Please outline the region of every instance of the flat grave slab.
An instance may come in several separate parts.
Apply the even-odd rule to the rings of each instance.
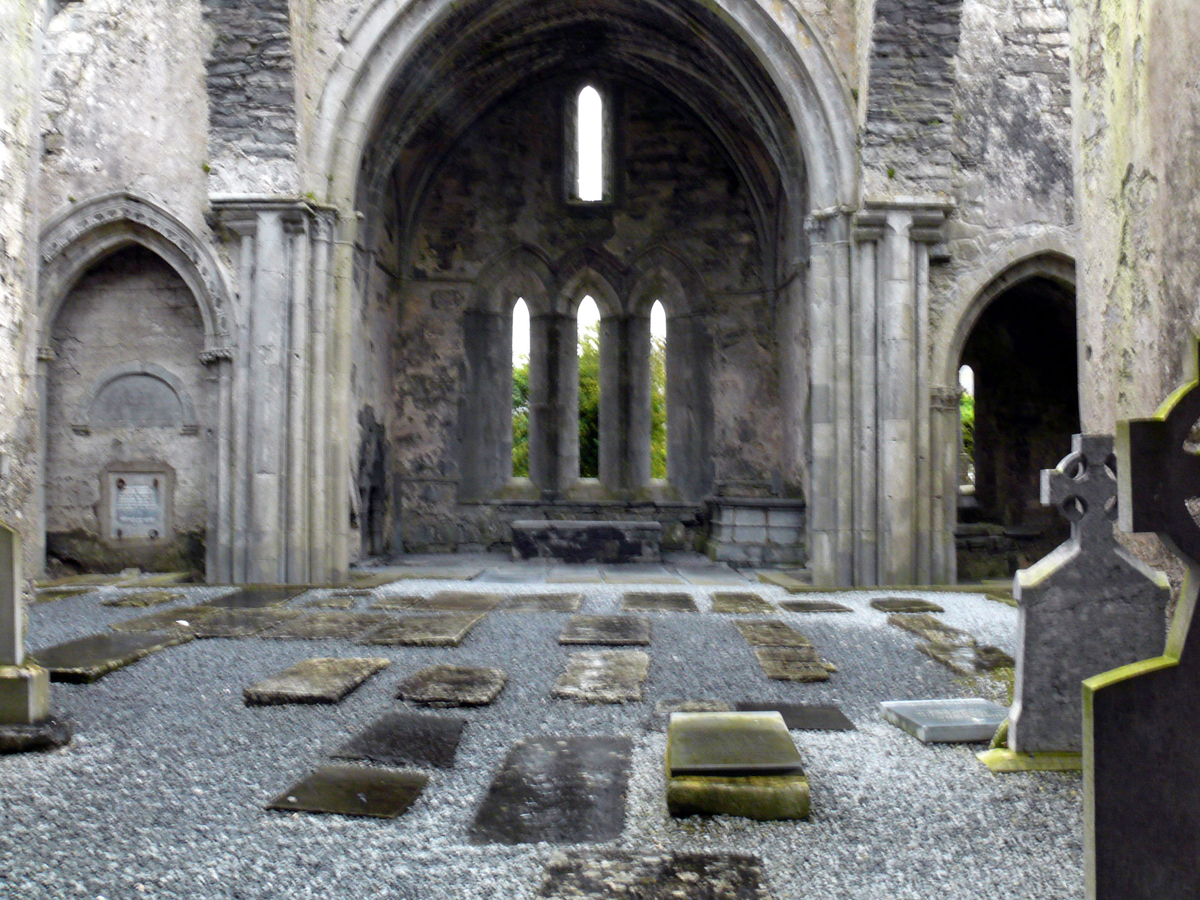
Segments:
[[[250,609],[227,609],[215,608],[212,614],[201,618],[187,629],[197,638],[241,638],[255,635],[300,615],[296,610],[270,608]]]
[[[676,712],[671,716],[668,729],[666,760],[668,776],[696,775],[736,776],[793,774],[802,772],[801,759],[780,713],[775,711],[700,713]]]
[[[151,654],[193,640],[192,635],[178,632],[100,634],[71,641],[33,652],[28,656],[36,663],[49,671],[52,681],[74,683],[91,683],[111,672],[129,665]]]
[[[327,595],[308,600],[297,605],[299,609],[320,609],[349,610],[353,608],[358,598],[351,595]]]
[[[906,701],[885,701],[880,703],[880,712],[885,719],[923,742],[948,742],[965,743],[990,741],[1009,714],[1008,708],[980,698],[967,699],[945,699]]]
[[[775,611],[774,606],[757,595],[749,592],[717,592],[712,594],[712,611],[716,613],[731,613],[738,614],[761,613],[771,613]]]
[[[799,613],[846,613],[853,612],[852,608],[832,601],[816,600],[787,600],[781,602],[780,606],[786,611]]]
[[[586,651],[571,654],[565,671],[559,678],[552,690],[552,696],[584,703],[622,703],[642,700],[642,686],[648,674],[649,655],[641,651]]]
[[[437,611],[485,613],[495,608],[503,599],[502,594],[459,591],[442,591],[427,599],[420,599],[413,603],[411,609],[419,611]]]
[[[974,641],[970,634],[947,624],[933,616],[925,613],[916,614],[890,614],[887,619],[888,624],[909,631],[922,637],[929,641],[943,643],[966,643]]]
[[[35,603],[44,603],[85,595],[98,589],[84,586],[86,587],[72,587],[36,589],[33,601]]]
[[[547,578],[545,569],[534,564],[530,564],[528,568],[514,569],[488,569],[473,580],[477,583],[484,584],[509,584],[522,585],[543,584]]]
[[[565,736],[526,738],[513,745],[477,811],[468,835],[473,844],[497,843],[510,845],[541,842],[576,844],[618,839],[623,828],[632,748],[631,739],[621,736]]]
[[[358,766],[335,765],[322,767],[301,780],[267,804],[266,809],[388,818],[396,818],[412,804],[428,782],[428,776],[420,772],[398,771]]]
[[[748,643],[754,646],[765,647],[812,647],[811,640],[785,623],[776,620],[762,622],[756,621],[734,622],[736,626]]]
[[[583,565],[553,565],[548,568],[546,579],[547,583],[570,584],[599,584],[604,583],[599,567]]]
[[[820,660],[814,648],[810,647],[793,647],[761,646],[754,648],[754,653],[766,675],[771,679],[804,683],[823,682],[829,680],[830,670],[827,664]]]
[[[936,613],[945,612],[944,608],[934,603],[919,598],[897,597],[887,597],[870,600],[870,606],[877,610],[892,613]]]
[[[362,636],[357,642],[369,645],[395,645],[437,647],[458,646],[472,629],[483,619],[484,615],[454,614],[447,613],[438,615],[413,615],[389,621]]]
[[[114,631],[129,633],[141,633],[167,631],[191,633],[202,621],[216,613],[215,608],[206,606],[188,606],[164,610],[113,624],[109,627]]]
[[[407,610],[422,599],[420,596],[412,595],[401,595],[381,598],[372,602],[368,608],[372,610]]]
[[[123,594],[115,598],[106,599],[101,601],[102,606],[127,608],[145,608],[179,600],[185,596],[182,592],[165,590],[151,590]]]
[[[678,593],[628,592],[623,595],[622,609],[628,611],[679,612],[697,612],[698,608],[695,602],[689,594]]]
[[[519,595],[511,597],[502,609],[506,611],[519,612],[577,612],[582,603],[582,593],[538,593],[534,594]]]
[[[677,568],[676,572],[689,583],[697,586],[714,587],[741,587],[747,585],[748,581],[745,577],[733,570],[714,567],[701,569]]]
[[[698,900],[770,900],[760,858],[741,854],[673,853],[639,856],[627,853],[559,853],[551,858],[545,869],[539,897],[549,900],[681,900],[686,897]]]
[[[423,580],[456,580],[469,581],[479,576],[484,571],[482,566],[468,565],[416,566],[374,571],[363,571],[352,576],[350,580],[351,585],[358,588],[373,588],[402,581]]]
[[[437,707],[476,706],[487,705],[493,702],[505,686],[507,677],[501,669],[487,667],[478,667],[444,664],[424,669],[410,676],[401,683],[398,690],[398,697],[407,701]]]
[[[728,712],[733,709],[727,702],[710,698],[692,699],[673,698],[657,701],[654,710],[647,727],[651,729],[659,729],[665,727],[669,722],[671,714],[678,712]]]
[[[383,613],[332,612],[303,612],[269,630],[262,633],[261,637],[269,639],[303,639],[314,640],[329,639],[354,640],[361,637],[374,628],[384,623],[394,621],[391,617]]]
[[[684,579],[676,574],[660,566],[640,564],[632,564],[625,566],[605,566],[601,570],[604,581],[611,584],[630,585],[650,584],[673,585],[680,585],[685,583]]]
[[[129,577],[120,577],[117,583],[122,586],[135,587],[159,587],[185,583],[189,581],[191,576],[189,572],[168,572],[164,573],[143,573]]]
[[[280,606],[309,590],[309,586],[270,586],[257,585],[245,587],[200,605],[211,607],[249,609]]]
[[[61,588],[85,588],[92,590],[101,586],[112,585],[123,580],[128,576],[118,574],[108,575],[84,573],[77,575],[48,580],[35,581],[34,586],[39,591],[43,590]]]
[[[757,572],[758,579],[762,582],[775,585],[789,591],[811,591],[813,587],[811,582],[787,572],[772,570]]]
[[[245,688],[243,693],[245,705],[309,704],[332,704],[338,702],[375,674],[390,665],[390,660],[383,658],[316,658],[303,661],[279,673]]]
[[[632,616],[602,616],[576,615],[571,617],[558,639],[559,644],[574,645],[649,645],[651,636],[651,623],[649,619]]]
[[[409,765],[448,768],[453,766],[457,748],[467,720],[459,718],[403,712],[390,712],[378,719],[357,735],[341,745],[330,755],[337,758],[364,759],[395,766]]]
[[[946,644],[931,642],[918,645],[917,650],[960,675],[973,675],[998,669],[1015,667],[1015,660],[1007,653],[991,645],[976,645],[973,640],[968,644]]]
[[[780,713],[788,730],[839,731],[854,731],[857,727],[846,716],[839,707],[832,705],[813,705],[778,703],[755,701],[738,701],[735,708],[740,711],[775,711]]]

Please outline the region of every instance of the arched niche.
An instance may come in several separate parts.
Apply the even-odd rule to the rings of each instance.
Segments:
[[[156,427],[176,428],[184,435],[198,434],[199,422],[191,396],[182,379],[164,367],[141,361],[118,364],[101,373],[89,398],[80,408],[72,427],[77,434],[90,434],[94,429]]]

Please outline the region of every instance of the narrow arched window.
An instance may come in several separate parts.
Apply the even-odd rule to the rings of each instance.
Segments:
[[[512,476],[517,477],[529,477],[530,375],[529,355],[530,351],[530,319],[528,307],[523,298],[518,298],[513,309],[512,334]]]
[[[589,295],[582,298],[577,311],[578,359],[578,380],[579,478],[595,478],[599,476],[600,436],[600,407],[601,397],[599,324],[600,320],[600,311],[594,299]]]
[[[576,107],[575,151],[576,173],[576,195],[579,200],[587,202],[596,202],[604,199],[604,172],[605,166],[604,115],[603,102],[599,91],[589,84],[578,93]]]
[[[975,373],[970,365],[962,365],[959,370],[959,381],[962,392],[960,403],[961,431],[962,441],[960,456],[960,483],[965,488],[973,489],[975,481],[975,444],[974,440],[975,424]]]
[[[667,383],[667,334],[666,311],[662,301],[655,301],[651,309],[650,322],[650,337],[649,374],[651,405],[650,442],[651,479],[664,479],[668,478],[667,461],[667,430],[668,426]]]

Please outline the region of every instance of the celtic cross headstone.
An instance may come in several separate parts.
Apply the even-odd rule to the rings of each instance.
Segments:
[[[1188,571],[1163,654],[1088,679],[1083,684],[1085,869],[1088,900],[1122,900],[1144,897],[1160,900],[1191,900],[1196,897],[1200,856],[1200,741],[1196,740],[1200,713],[1200,631],[1191,628],[1200,588],[1200,457],[1195,437],[1200,415],[1200,386],[1194,379],[1171,395],[1153,418],[1118,423],[1120,526],[1127,531],[1154,531],[1184,559]]]
[[[1041,498],[1043,504],[1056,506],[1071,522],[1071,538],[1033,566],[1017,573],[1013,592],[1020,605],[1014,703],[1010,712],[1009,747],[1018,752],[1082,751],[1082,713],[1080,683],[1086,678],[1160,652],[1170,585],[1163,574],[1150,569],[1123,549],[1113,534],[1117,510],[1117,465],[1110,435],[1082,434],[1073,436],[1072,452],[1054,469],[1042,471]]]

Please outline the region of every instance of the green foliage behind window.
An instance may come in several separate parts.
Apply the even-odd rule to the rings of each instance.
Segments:
[[[651,343],[650,366],[651,394],[651,477],[655,479],[667,479],[667,449],[666,354],[665,339],[654,336]]]
[[[578,414],[580,478],[596,478],[599,474],[599,408],[600,396],[599,373],[599,346],[598,327],[594,325],[583,330],[579,335],[579,391]]]
[[[528,477],[529,471],[529,357],[523,357],[513,368],[512,398],[513,410],[513,448],[512,473],[514,477]]]
[[[962,425],[963,449],[965,456],[969,459],[974,459],[975,400],[973,395],[964,392],[960,399],[960,413]]]

